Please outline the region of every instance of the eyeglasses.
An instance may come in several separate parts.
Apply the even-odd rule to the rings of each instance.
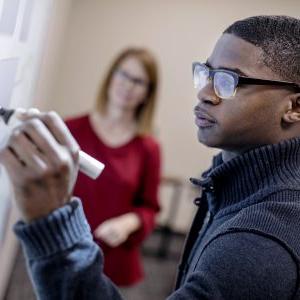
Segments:
[[[193,70],[193,75],[194,87],[200,90],[204,88],[211,80],[213,83],[214,90],[217,96],[222,99],[227,99],[235,95],[238,86],[243,84],[252,85],[263,85],[284,86],[288,86],[293,87],[300,90],[300,85],[292,82],[280,81],[269,80],[254,78],[247,77],[238,75],[237,73],[232,71],[221,69],[211,69],[206,65],[198,62],[194,62],[192,66]]]
[[[121,69],[117,69],[115,72],[116,75],[119,76],[120,79],[129,81],[133,84],[137,86],[139,86],[143,87],[148,85],[148,82],[147,82],[143,79],[135,77],[131,75],[127,72]]]

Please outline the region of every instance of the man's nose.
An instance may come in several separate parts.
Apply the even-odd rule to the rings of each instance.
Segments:
[[[217,105],[221,102],[221,98],[217,96],[214,90],[213,83],[212,81],[209,81],[203,88],[198,91],[197,96],[198,100],[201,102],[208,104]]]

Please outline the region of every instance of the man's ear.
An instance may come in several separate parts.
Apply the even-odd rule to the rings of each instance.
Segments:
[[[300,122],[300,93],[296,93],[296,94],[289,95],[288,98],[289,103],[286,111],[283,116],[283,120],[288,123],[293,123]]]

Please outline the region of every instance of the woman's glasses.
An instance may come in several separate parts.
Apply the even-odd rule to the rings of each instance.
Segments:
[[[116,69],[115,73],[120,79],[130,81],[133,85],[143,87],[147,86],[149,84],[144,79],[132,76],[132,75],[125,71],[119,68],[120,69]]]
[[[223,99],[227,99],[235,95],[236,90],[238,86],[243,84],[258,85],[288,86],[293,87],[300,90],[300,85],[292,82],[280,81],[268,80],[241,76],[236,73],[232,71],[221,69],[210,69],[207,65],[197,62],[192,64],[193,70],[193,75],[194,87],[199,90],[203,89],[211,80],[213,83],[214,91],[218,97]]]

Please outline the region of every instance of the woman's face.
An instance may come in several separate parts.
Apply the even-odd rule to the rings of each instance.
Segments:
[[[133,56],[129,56],[122,61],[121,62],[114,72],[108,89],[108,99],[109,105],[117,106],[124,109],[129,110],[135,110],[146,98],[148,91],[149,79],[145,70],[143,66],[138,59]]]

